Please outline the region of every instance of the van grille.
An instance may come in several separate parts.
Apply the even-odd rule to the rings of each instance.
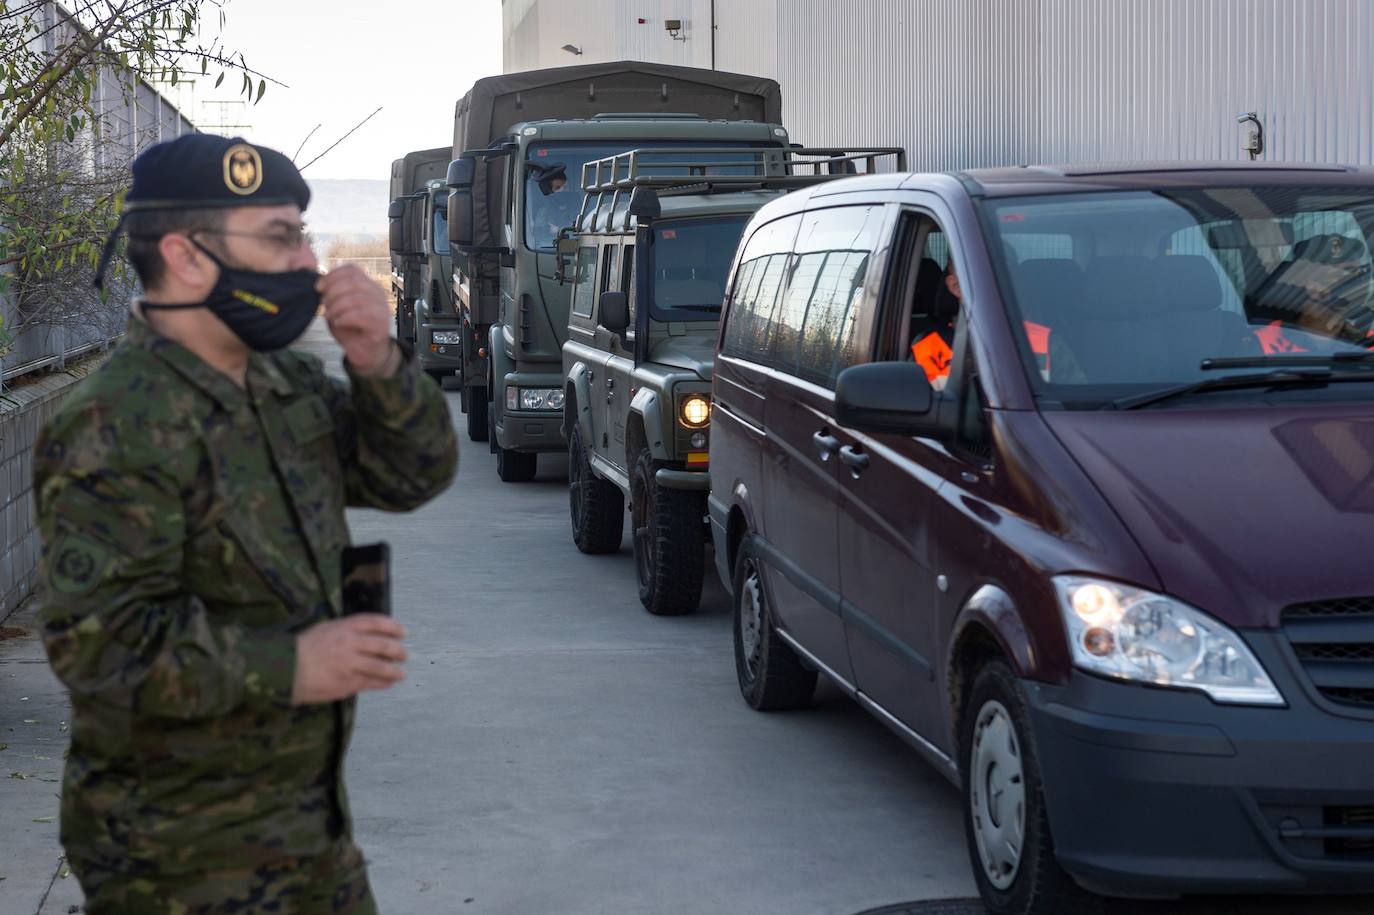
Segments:
[[[1366,833],[1327,838],[1324,843],[1326,854],[1336,856],[1374,858],[1374,806],[1345,806],[1341,807],[1326,807],[1324,811],[1324,823],[1326,827],[1346,828],[1353,833]]]
[[[1286,609],[1283,614],[1284,632],[1313,684],[1329,701],[1374,710],[1374,597],[1360,597],[1299,604]]]

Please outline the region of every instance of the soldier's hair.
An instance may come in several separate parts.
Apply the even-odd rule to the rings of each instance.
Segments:
[[[166,264],[158,247],[162,236],[173,233],[187,234],[197,231],[213,231],[223,228],[226,212],[223,208],[201,208],[193,209],[135,211],[127,214],[125,224],[128,234],[127,255],[144,289],[154,288],[161,283],[166,271]]]

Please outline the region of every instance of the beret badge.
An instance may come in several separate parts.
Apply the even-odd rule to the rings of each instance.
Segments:
[[[262,157],[256,149],[246,144],[238,144],[231,147],[225,152],[223,161],[224,179],[227,188],[233,193],[246,196],[255,193],[263,183]]]

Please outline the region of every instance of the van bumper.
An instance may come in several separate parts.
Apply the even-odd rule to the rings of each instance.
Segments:
[[[1374,738],[1374,710],[1333,710],[1314,695],[1277,635],[1245,633],[1289,705],[1285,709],[1219,705],[1204,694],[1118,683],[1075,671],[1068,687],[1025,682],[1051,828],[1060,864],[1085,887],[1106,894],[1167,897],[1188,893],[1374,893]]]

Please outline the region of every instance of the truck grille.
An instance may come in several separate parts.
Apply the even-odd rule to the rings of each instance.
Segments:
[[[1330,701],[1374,710],[1374,596],[1331,600],[1290,606],[1283,613],[1284,632],[1313,685]]]

